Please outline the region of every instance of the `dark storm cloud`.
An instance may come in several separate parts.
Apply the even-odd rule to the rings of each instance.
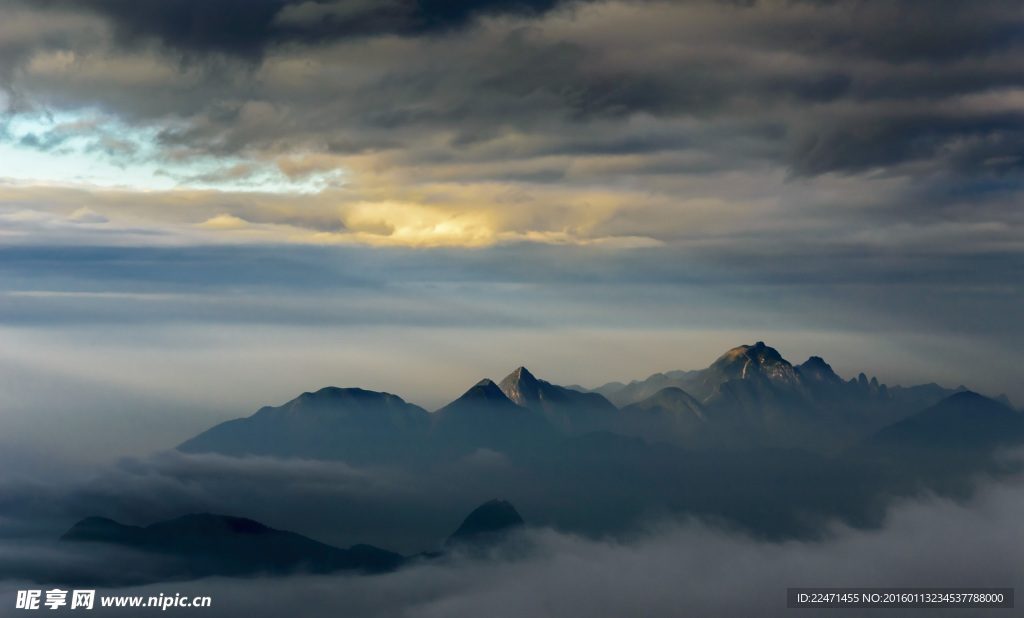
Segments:
[[[197,53],[220,52],[256,57],[271,45],[289,42],[311,44],[352,37],[368,37],[391,34],[411,36],[450,31],[480,16],[509,15],[539,17],[559,6],[574,4],[566,0],[387,0],[378,3],[365,0],[225,0],[210,3],[197,0],[159,0],[142,6],[125,0],[21,0],[29,6],[92,11],[113,21],[123,42],[152,37],[173,48]],[[850,18],[826,31],[810,32],[781,26],[764,30],[775,37],[764,37],[770,44],[795,48],[805,52],[871,56],[894,62],[922,60],[945,62],[966,56],[997,52],[1019,45],[1024,29],[1013,2],[998,0],[967,4],[953,0],[938,2],[915,0],[873,4],[846,0],[801,3],[841,12]],[[754,9],[773,4],[755,1],[721,1],[716,4],[733,9]]]
[[[1024,113],[992,114],[981,117],[960,117],[937,114],[926,109],[920,109],[913,113],[899,114],[881,112],[853,118],[836,118],[826,125],[813,129],[812,134],[797,141],[791,157],[794,174],[811,176],[833,171],[856,173],[918,161],[923,161],[968,176],[984,175],[996,177],[1019,173],[1024,162],[1020,154],[1024,145]]]
[[[163,0],[144,4],[107,0],[74,3],[52,0],[25,6],[49,7],[48,15],[80,10],[107,19],[121,43],[153,38],[191,55],[188,87],[100,87],[96,80],[44,86],[66,105],[96,101],[138,118],[180,115],[189,121],[161,133],[162,145],[224,155],[254,149],[278,153],[311,148],[346,154],[388,153],[393,165],[441,167],[459,162],[464,179],[549,183],[567,182],[566,170],[482,169],[481,163],[539,159],[556,152],[568,157],[653,152],[700,153],[709,160],[701,165],[648,161],[630,168],[637,174],[686,175],[769,164],[785,168],[796,178],[832,173],[859,174],[884,168],[911,175],[946,172],[968,175],[1017,175],[1022,118],[1019,108],[995,109],[963,103],[963,97],[990,96],[1024,86],[1024,67],[1018,57],[1024,38],[1024,18],[1011,2],[807,2],[563,3],[555,0],[470,2],[327,2]],[[297,87],[272,86],[260,72],[282,57],[330,63],[347,55],[360,71],[323,72]],[[573,29],[573,23],[605,28],[599,12],[624,16],[622,27],[595,38]],[[393,33],[407,37],[399,48],[374,56],[359,48]],[[623,124],[639,116],[664,120],[656,139]],[[500,15],[521,18],[509,24],[472,29],[475,17]],[[502,132],[512,129],[531,139],[512,148],[499,146]],[[251,59],[249,67],[216,58],[219,53]],[[146,49],[131,44],[124,53],[143,53]],[[356,37],[360,45],[335,48]]]
[[[821,29],[804,29],[809,22],[799,19],[782,21],[749,31],[752,37],[773,47],[781,47],[807,53],[823,53],[838,56],[859,56],[875,58],[894,63],[921,61],[939,63],[952,63],[967,57],[984,56],[1018,47],[1024,32],[1018,3],[1011,0],[988,0],[978,3],[966,3],[959,0],[895,0],[891,2],[865,2],[858,0],[796,0],[791,6],[812,7],[838,19],[825,21]],[[771,1],[755,0],[745,5],[749,8],[782,5]]]
[[[220,0],[216,2],[201,0],[159,0],[142,4],[125,0],[25,0],[29,5],[62,10],[89,10],[110,19],[115,25],[118,39],[129,46],[151,37],[174,50],[202,54],[216,52],[258,59],[270,46],[287,43],[313,44],[348,38],[361,38],[384,35],[413,36],[443,32],[464,26],[476,17],[486,15],[542,15],[562,3],[558,0],[386,0]]]

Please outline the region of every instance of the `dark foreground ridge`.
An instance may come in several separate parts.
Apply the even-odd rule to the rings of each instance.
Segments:
[[[435,559],[445,556],[445,552],[423,553],[411,558],[367,544],[360,544],[344,549],[325,544],[295,533],[271,528],[251,519],[206,513],[189,515],[143,527],[126,525],[101,517],[88,517],[75,524],[58,540],[62,544],[70,544],[87,550],[111,547],[137,551],[144,567],[137,572],[112,581],[94,578],[88,574],[64,578],[64,582],[81,582],[117,585],[217,576],[238,577],[261,576],[280,576],[303,573],[322,574],[340,572],[368,574],[386,573],[401,568],[416,558]],[[467,545],[482,547],[500,544],[511,530],[522,527],[526,524],[508,501],[491,500],[473,511],[446,543],[446,548]]]
[[[173,576],[195,578],[216,575],[228,576],[279,575],[297,572],[324,573],[349,570],[370,573],[391,571],[402,565],[405,560],[401,555],[368,545],[356,545],[347,549],[337,548],[295,533],[274,529],[249,519],[207,513],[186,515],[177,519],[155,523],[146,527],[128,526],[102,517],[91,517],[81,520],[59,539],[63,542],[98,543],[120,546],[171,558]]]

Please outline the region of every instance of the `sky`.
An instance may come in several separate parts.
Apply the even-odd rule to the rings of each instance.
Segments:
[[[715,0],[646,1],[440,0],[11,0],[0,5],[0,445],[10,461],[69,466],[166,449],[221,421],[329,385],[382,389],[434,410],[486,376],[497,380],[522,364],[551,382],[589,386],[706,366],[730,347],[764,341],[795,363],[821,355],[846,379],[862,371],[890,384],[962,385],[1024,405],[1024,289],[1024,7],[1015,1]]]

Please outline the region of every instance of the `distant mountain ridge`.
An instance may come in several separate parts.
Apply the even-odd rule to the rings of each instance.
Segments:
[[[825,360],[813,355],[801,365],[793,365],[787,361],[774,349],[759,341],[752,345],[744,345],[731,349],[721,356],[707,369],[656,373],[641,381],[635,380],[627,384],[620,382],[610,382],[589,391],[603,395],[620,408],[640,401],[669,386],[680,388],[701,401],[711,396],[719,385],[730,380],[751,378],[756,374],[779,384],[784,382],[809,388],[840,387],[850,393],[855,389],[862,395],[871,395],[916,403],[922,402],[921,409],[965,388],[949,389],[933,384],[909,387],[888,387],[862,373],[856,378],[845,381],[836,374]]]
[[[681,389],[674,387],[665,387],[646,399],[622,408],[620,420],[617,427],[617,433],[637,436],[649,441],[663,441],[672,436],[695,436],[705,431],[709,420],[701,403]]]
[[[888,387],[862,373],[856,378],[844,382],[821,357],[813,356],[800,365],[792,365],[774,349],[761,342],[730,349],[705,370],[657,373],[642,381],[608,383],[594,390],[604,395],[623,410],[658,409],[655,400],[664,389],[679,389],[695,399],[706,422],[700,423],[689,420],[684,428],[678,425],[676,431],[662,431],[662,439],[693,448],[707,447],[746,448],[758,446],[798,447],[825,452],[837,452],[869,434],[966,389],[946,389],[933,384],[911,387]],[[672,425],[670,415],[659,419],[647,419],[647,428],[624,431],[641,436],[657,433],[650,425]]]
[[[948,451],[985,450],[1001,446],[1010,446],[1024,442],[1024,415],[999,401],[985,397],[972,391],[962,391],[954,394],[926,409],[882,429],[865,439],[864,444],[870,447],[894,448],[904,452],[908,449],[928,449]]]
[[[402,459],[412,449],[416,449],[432,426],[432,416],[424,409],[406,402],[396,395],[353,388],[327,387],[315,392],[308,392],[279,407],[264,407],[250,417],[222,423],[179,445],[177,449],[184,452],[215,452],[233,456],[252,455],[337,459],[340,453],[348,463],[360,464]]]

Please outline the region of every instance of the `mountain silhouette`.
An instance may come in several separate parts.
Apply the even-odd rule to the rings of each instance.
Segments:
[[[995,400],[970,391],[964,391],[953,395],[922,411],[877,432],[864,441],[865,445],[903,450],[910,449],[934,449],[959,451],[972,450],[988,450],[1001,446],[1015,445],[1024,442],[1024,415]]]
[[[192,514],[142,527],[124,525],[106,518],[92,517],[81,520],[59,539],[63,543],[98,543],[125,547],[173,558],[173,571],[164,573],[165,577],[245,576],[263,574],[279,575],[295,572],[325,573],[348,570],[367,572],[383,572],[396,569],[404,563],[404,558],[398,554],[367,545],[357,545],[347,549],[340,549],[291,532],[274,529],[250,519],[204,513]]]
[[[487,555],[479,552],[504,542],[513,530],[524,527],[525,522],[508,501],[491,500],[474,509],[445,543],[445,551],[424,552],[410,558],[366,544],[358,544],[346,549],[337,548],[295,533],[272,528],[251,519],[206,513],[192,514],[142,527],[122,524],[104,517],[87,517],[72,526],[57,542],[62,545],[88,551],[102,551],[106,548],[135,551],[134,571],[116,575],[97,573],[79,574],[52,581],[112,586],[140,584],[215,576],[231,577],[278,576],[305,573],[325,574],[343,571],[366,574],[384,573],[401,568],[412,560],[441,558],[453,549],[479,556]]]
[[[435,455],[451,457],[469,454],[480,448],[484,448],[516,456],[524,454],[558,440],[561,434],[546,421],[543,416],[533,410],[516,404],[490,379],[484,379],[477,383],[459,398],[432,414],[432,425],[428,437],[429,447]]]
[[[596,536],[626,532],[652,518],[681,514],[733,526],[765,539],[814,538],[832,521],[863,528],[882,524],[890,498],[929,490],[944,495],[966,496],[979,474],[1001,474],[1009,466],[996,456],[1001,448],[1024,444],[1024,415],[998,401],[968,391],[937,386],[889,387],[864,374],[844,381],[822,357],[814,356],[795,366],[762,341],[729,350],[704,370],[666,372],[627,386],[635,393],[658,384],[672,384],[617,410],[599,396],[552,385],[520,367],[498,384],[486,378],[432,414],[393,395],[357,389],[330,388],[304,394],[281,407],[262,409],[251,417],[222,424],[182,444],[182,451],[322,458],[398,466],[431,497],[395,507],[414,512],[418,505],[433,508],[445,496],[460,500],[486,486],[489,493],[511,496],[531,514],[531,524]],[[160,576],[385,570],[403,562],[399,555],[363,545],[342,550],[247,520],[213,515],[196,515],[142,528],[94,518],[81,521],[64,539],[132,550],[172,561]],[[494,499],[471,513],[443,546],[460,550],[421,553],[416,559],[474,555],[472,539],[480,539],[486,557],[495,554],[491,541],[522,525],[522,519],[509,503]],[[461,459],[484,448],[508,456],[497,466],[494,458]],[[530,537],[513,535],[519,541],[502,543],[500,552],[513,551]],[[435,528],[422,543],[436,547],[441,534]],[[366,517],[380,516],[372,499]]]
[[[446,541],[447,548],[458,545],[489,545],[499,542],[506,537],[509,532],[525,525],[524,521],[511,503],[503,500],[493,499],[478,507],[467,516],[457,530]]]
[[[666,388],[680,389],[699,403],[706,422],[700,427],[691,422],[666,431],[659,439],[694,448],[724,448],[797,447],[824,453],[837,453],[874,432],[934,404],[957,391],[933,385],[890,388],[863,374],[845,382],[822,357],[813,356],[800,365],[793,365],[776,350],[762,342],[730,349],[704,370],[657,373],[644,380],[625,385],[610,383],[596,389],[624,410],[648,400]],[[650,435],[652,429],[627,428],[619,432],[634,435]],[[634,414],[635,421],[646,417]]]
[[[910,387],[889,387],[862,373],[851,380],[842,380],[822,357],[813,356],[799,366],[788,362],[777,350],[760,341],[728,350],[704,370],[662,372],[629,384],[609,383],[598,389],[609,396],[553,385],[521,366],[498,383],[483,379],[455,400],[432,414],[393,395],[354,388],[328,388],[302,395],[280,407],[265,407],[251,417],[225,422],[179,445],[181,451],[341,460],[353,464],[432,465],[487,449],[525,458],[566,438],[600,430],[700,449],[799,448],[825,454],[837,454],[883,428],[904,419],[964,389],[946,389],[933,384]]]
[[[892,494],[913,493],[924,487],[963,496],[969,495],[980,472],[997,477],[1014,469],[1014,464],[994,456],[1001,447],[1012,447],[1024,444],[1024,415],[997,401],[970,391],[956,393],[922,411],[873,433],[845,454],[847,459],[874,471],[876,486],[887,487]]]
[[[352,464],[387,463],[403,459],[420,444],[431,426],[431,415],[420,407],[407,403],[396,395],[353,388],[328,387],[312,393],[308,392],[279,407],[264,407],[252,416],[222,423],[179,445],[178,450],[191,453],[214,452],[233,456],[256,455],[344,460]]]
[[[616,429],[617,433],[642,437],[649,442],[671,440],[688,444],[695,440],[706,429],[708,421],[703,408],[697,400],[677,387],[666,387],[647,399],[622,408]]]

